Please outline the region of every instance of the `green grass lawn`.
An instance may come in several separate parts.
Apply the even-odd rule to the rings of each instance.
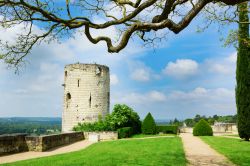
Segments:
[[[250,142],[243,141],[238,139],[231,138],[215,137],[199,137],[213,148],[220,153],[224,155],[234,163],[240,166],[249,166],[250,164]]]
[[[75,152],[53,156],[17,162],[4,165],[21,166],[77,166],[75,165],[84,166],[124,166],[131,165],[135,166],[139,165],[154,166],[182,166],[186,165],[186,161],[183,149],[181,140],[179,137],[171,138],[162,138],[158,138],[139,140],[122,140],[102,142],[94,144],[87,148],[83,150]]]
[[[130,138],[141,138],[150,137],[154,137],[167,136],[178,136],[175,134],[161,134],[151,135],[141,134],[138,134],[134,135]]]

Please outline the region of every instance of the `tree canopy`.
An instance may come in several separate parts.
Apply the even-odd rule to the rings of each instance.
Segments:
[[[83,32],[89,41],[95,44],[102,41],[106,43],[108,52],[112,53],[116,53],[124,49],[133,35],[137,36],[144,42],[153,43],[155,39],[161,37],[155,35],[156,31],[165,29],[177,34],[188,26],[193,19],[208,5],[214,3],[221,3],[227,5],[235,5],[248,0],[73,0],[58,1],[56,0],[0,0],[0,26],[7,29],[20,24],[24,24],[26,28],[25,32],[19,33],[15,43],[0,41],[1,47],[0,59],[2,59],[8,64],[18,66],[35,45],[45,41],[49,42],[53,39],[61,39],[68,35],[70,36],[76,30]],[[111,26],[118,30],[118,38],[113,40],[111,36],[100,35],[95,38],[91,32],[93,30],[98,30],[110,28]]]

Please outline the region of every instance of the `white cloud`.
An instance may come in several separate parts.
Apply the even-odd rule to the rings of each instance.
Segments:
[[[110,76],[110,84],[113,85],[117,85],[119,82],[119,80],[117,76],[118,75],[112,74]]]
[[[231,73],[231,68],[230,67],[225,65],[226,64],[211,64],[210,69],[208,69],[212,72],[216,73],[227,74]]]
[[[176,62],[170,62],[168,63],[163,71],[163,73],[172,77],[180,79],[184,79],[188,77],[193,76],[197,74],[199,65],[198,64],[196,61],[189,59],[177,59]]]
[[[136,70],[132,71],[131,78],[134,80],[139,81],[146,82],[150,80],[150,75],[149,71],[145,70],[147,69],[141,68],[139,69],[134,69]]]
[[[176,100],[193,101],[201,101],[205,102],[205,101],[209,102],[209,100],[219,101],[220,100],[234,99],[234,91],[232,90],[227,89],[223,88],[207,89],[202,87],[198,87],[193,90],[188,92],[182,91],[174,91],[167,97],[171,100]]]
[[[230,55],[224,58],[220,59],[210,59],[205,62],[205,68],[208,68],[208,71],[213,73],[227,75],[234,75],[235,73],[236,65],[237,53],[235,52]]]
[[[166,98],[165,94],[161,93],[163,92],[155,91],[156,90],[152,91],[148,94],[149,99],[155,101],[159,102],[167,100],[166,99]]]
[[[114,98],[114,102],[117,103],[140,104],[145,104],[162,102],[166,101],[167,97],[163,93],[156,90],[153,90],[145,93],[141,93],[133,92],[125,94],[119,94],[119,98],[118,96]]]

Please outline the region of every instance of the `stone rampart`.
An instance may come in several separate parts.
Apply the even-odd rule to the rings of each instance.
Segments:
[[[50,135],[40,136],[28,136],[26,137],[26,141],[29,151],[38,151],[40,152],[48,150],[56,147],[73,143],[84,139],[84,137],[83,132],[74,132],[70,133],[66,133]]]
[[[84,139],[84,135],[83,132],[72,132],[70,133],[66,133],[50,135],[38,136],[27,136],[27,134],[21,134],[1,135],[0,138],[0,156],[9,154],[22,152],[27,151],[38,151],[40,152],[48,150],[56,147],[73,143]]]
[[[28,134],[8,134],[4,135],[0,135],[0,156],[9,154],[21,152],[28,151],[28,148],[25,140],[25,136]]]

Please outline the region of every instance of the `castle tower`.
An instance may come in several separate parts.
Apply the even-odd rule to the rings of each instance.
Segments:
[[[106,66],[95,64],[82,64],[76,63],[78,64],[72,64],[65,66],[64,81],[64,108],[62,118],[62,132],[72,131],[73,127],[79,123],[88,122],[96,122],[100,116],[105,117],[105,115],[109,113],[110,97],[110,79],[109,68]]]

